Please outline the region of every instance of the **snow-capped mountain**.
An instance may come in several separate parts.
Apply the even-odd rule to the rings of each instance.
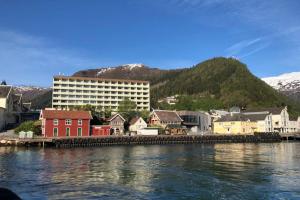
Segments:
[[[300,89],[300,72],[294,72],[290,73],[286,73],[278,76],[263,78],[261,79],[271,86],[276,89],[282,91],[289,91],[297,89]]]
[[[292,98],[297,100],[300,101],[300,72],[294,72],[290,73],[286,73],[278,76],[263,78],[261,79],[264,81],[275,89],[279,91],[288,96],[292,97]]]

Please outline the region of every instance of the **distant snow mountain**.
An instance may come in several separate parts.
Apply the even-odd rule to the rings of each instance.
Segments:
[[[263,82],[264,81],[275,89],[295,99],[300,100],[300,72],[293,72],[289,73],[286,73],[278,76],[262,78]]]
[[[15,93],[20,94],[22,94],[23,98],[23,102],[31,102],[31,108],[36,109],[38,109],[51,106],[51,102],[52,90],[51,88],[42,87],[34,86],[14,86],[13,88]]]

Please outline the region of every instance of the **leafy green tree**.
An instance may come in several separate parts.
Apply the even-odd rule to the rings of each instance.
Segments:
[[[15,129],[16,134],[17,133],[18,133],[22,131],[26,132],[31,131],[35,134],[33,135],[41,135],[41,122],[39,121],[27,121],[22,123]]]

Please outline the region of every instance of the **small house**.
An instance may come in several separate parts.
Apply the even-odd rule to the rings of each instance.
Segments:
[[[111,126],[111,134],[114,135],[123,135],[124,133],[124,124],[126,120],[119,114],[118,113],[112,116],[108,119],[106,120],[108,121],[110,126]]]
[[[135,117],[131,119],[129,123],[130,127],[129,125],[129,131],[131,132],[135,132],[135,134],[138,130],[143,129],[147,127],[147,123],[144,121],[142,117]]]
[[[176,111],[160,110],[154,110],[150,115],[150,117],[149,124],[153,126],[160,126],[164,128],[166,128],[167,125],[173,124],[177,125],[181,125],[182,121],[183,121],[177,113]]]
[[[42,122],[42,135],[45,137],[76,137],[89,136],[90,134],[90,121],[92,118],[90,112],[86,111],[79,111],[57,110],[48,110],[46,109],[41,111],[40,118]]]

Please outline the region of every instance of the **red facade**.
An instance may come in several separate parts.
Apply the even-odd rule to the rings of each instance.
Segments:
[[[111,126],[107,125],[104,125],[100,126],[93,126],[92,129],[92,136],[105,136],[110,135]]]
[[[74,111],[54,110],[44,110],[41,112],[42,128],[42,134],[46,137],[83,137],[90,136],[90,122],[91,116],[89,112],[85,111]]]

